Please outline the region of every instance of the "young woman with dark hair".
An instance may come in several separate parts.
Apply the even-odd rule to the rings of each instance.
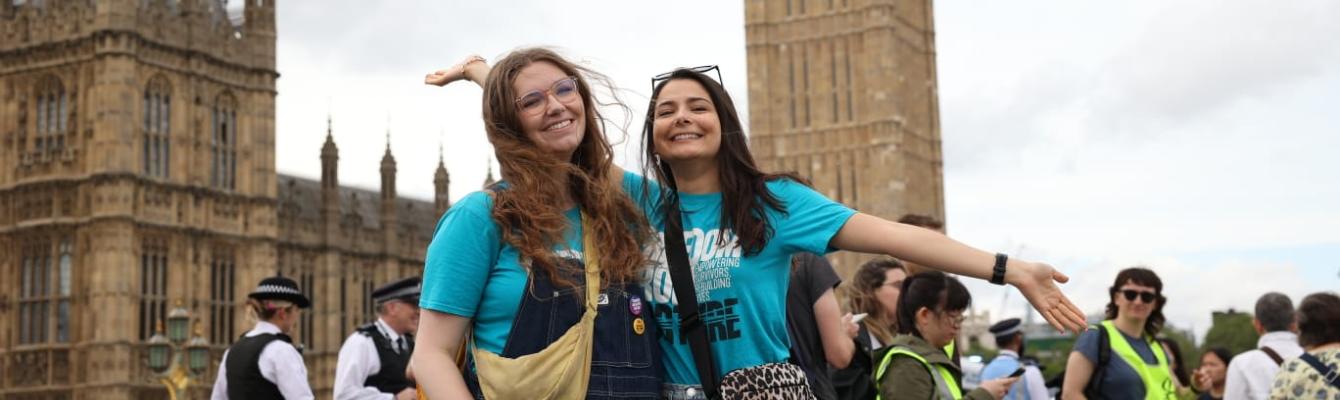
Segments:
[[[945,354],[944,347],[958,336],[964,312],[971,304],[971,295],[958,280],[938,271],[927,271],[908,278],[904,281],[897,309],[897,336],[889,343],[892,347],[878,363],[874,374],[880,399],[920,399],[937,398],[998,399],[1004,396],[1018,377],[1010,377],[985,381],[977,388],[965,394],[961,390],[962,371]]]
[[[1218,400],[1224,398],[1227,368],[1234,356],[1229,350],[1223,347],[1212,347],[1202,354],[1199,365],[1193,374],[1194,387],[1201,392],[1196,400]]]
[[[1094,397],[1109,399],[1173,398],[1185,391],[1177,381],[1170,365],[1170,358],[1164,347],[1155,339],[1163,327],[1164,319],[1162,311],[1167,299],[1161,294],[1163,286],[1161,280],[1152,270],[1142,267],[1122,269],[1109,289],[1109,302],[1106,307],[1106,320],[1080,335],[1068,359],[1062,396],[1066,399],[1083,399]]]
[[[787,174],[764,173],[756,166],[731,97],[719,83],[703,73],[711,68],[679,69],[657,77],[643,130],[647,175],[658,182],[644,184],[651,202],[645,210],[654,227],[665,230],[666,207],[678,204],[686,237],[696,238],[689,244],[696,273],[721,271],[729,285],[697,286],[699,300],[731,305],[732,316],[740,319],[738,334],[714,338],[712,347],[718,373],[785,361],[788,347],[780,305],[785,292],[787,256],[797,250],[822,254],[839,249],[887,255],[950,272],[983,279],[992,278],[993,265],[1000,262],[1005,271],[1004,282],[1014,285],[1057,327],[1082,328],[1084,318],[1055,285],[1068,279],[1048,265],[1001,257],[963,245],[940,233],[861,214],[829,199]],[[662,340],[668,383],[691,386],[700,384],[689,347],[680,342]],[[679,329],[667,266],[663,264],[653,269],[648,293],[657,307],[671,312],[657,314],[664,332]]]

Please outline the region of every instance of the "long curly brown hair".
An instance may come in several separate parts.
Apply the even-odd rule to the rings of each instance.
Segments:
[[[623,106],[610,89],[613,102],[597,103],[589,81],[594,79],[608,88],[614,88],[607,77],[566,60],[551,50],[540,48],[523,48],[515,51],[497,62],[490,72],[483,87],[483,118],[487,135],[494,148],[507,187],[494,191],[492,218],[500,225],[504,241],[517,248],[524,259],[530,260],[530,268],[538,268],[563,285],[571,284],[558,269],[561,264],[552,247],[564,241],[563,234],[570,224],[556,199],[573,198],[588,218],[583,230],[594,233],[595,242],[600,244],[599,257],[602,273],[602,286],[622,284],[634,280],[648,261],[641,249],[651,237],[648,223],[642,212],[621,189],[620,176],[612,176],[613,150],[601,130],[605,119],[598,110],[599,106]],[[538,147],[524,132],[515,102],[519,95],[512,84],[522,69],[536,62],[549,63],[577,79],[578,87],[585,111],[585,133],[570,160],[560,159]],[[567,187],[554,181],[554,170],[567,175]]]

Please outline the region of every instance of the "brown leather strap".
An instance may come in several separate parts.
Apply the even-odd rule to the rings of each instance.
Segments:
[[[1277,366],[1282,365],[1283,361],[1282,357],[1275,351],[1271,348],[1267,346],[1262,346],[1261,349],[1264,352],[1274,361]]]

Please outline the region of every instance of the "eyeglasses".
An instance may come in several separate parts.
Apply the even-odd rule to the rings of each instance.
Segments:
[[[576,77],[571,76],[555,81],[549,89],[541,91],[540,90],[532,91],[516,99],[515,102],[518,109],[523,113],[530,115],[541,114],[548,106],[548,102],[550,95],[557,99],[562,103],[567,104],[578,98],[579,87]]]
[[[657,75],[652,78],[652,92],[655,93],[655,88],[658,82],[663,81],[669,78],[677,72],[682,71],[687,71],[696,73],[705,74],[709,71],[715,71],[718,77],[717,81],[724,87],[724,82],[721,76],[720,70],[717,65],[706,65],[690,68],[678,68],[669,72],[664,73]]]
[[[961,313],[956,313],[944,312],[939,314],[944,317],[947,317],[949,322],[954,326],[961,326],[964,321],[966,320],[966,316]]]
[[[1148,304],[1152,304],[1156,299],[1160,297],[1157,293],[1150,291],[1146,291],[1127,289],[1123,289],[1118,292],[1123,294],[1127,301],[1135,301],[1137,297],[1144,303]]]

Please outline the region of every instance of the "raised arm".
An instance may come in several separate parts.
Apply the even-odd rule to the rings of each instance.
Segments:
[[[444,86],[449,83],[461,80],[467,80],[473,82],[482,87],[490,70],[490,66],[486,63],[485,59],[477,55],[471,55],[460,62],[446,69],[436,71],[425,76],[425,84],[439,86]]]
[[[845,250],[888,255],[951,273],[985,280],[991,277],[995,258],[993,254],[966,245],[937,232],[909,225],[889,221],[859,212],[846,222],[829,243],[834,247]],[[1025,261],[1011,258],[1006,263],[1005,283],[1015,286],[1044,317],[1047,321],[1059,330],[1068,329],[1078,333],[1086,328],[1084,315],[1060,290],[1056,283],[1065,283],[1069,278],[1046,264]]]

